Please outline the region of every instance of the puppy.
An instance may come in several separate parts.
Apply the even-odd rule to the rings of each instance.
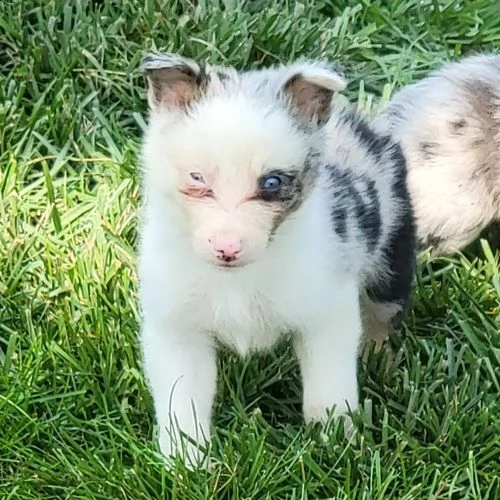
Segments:
[[[408,162],[408,183],[415,213],[418,245],[420,250],[431,247],[435,255],[448,254],[461,250],[478,237],[481,232],[494,221],[500,220],[500,55],[475,55],[466,58],[459,62],[449,63],[419,82],[405,87],[394,96],[381,116],[376,120],[377,126],[400,141]]]
[[[364,334],[377,341],[398,321],[408,300],[415,261],[413,218],[406,185],[406,165],[400,146],[387,135],[378,134],[350,110],[331,110],[332,95],[346,86],[343,76],[327,63],[302,61],[286,66],[241,73],[230,67],[215,67],[171,54],[146,56],[141,64],[147,76],[150,114],[142,152],[144,200],[139,262],[140,298],[143,318],[141,334],[145,372],[152,392],[159,429],[159,445],[165,457],[181,454],[189,465],[198,465],[203,457],[199,447],[208,443],[213,400],[216,387],[216,345],[221,342],[243,356],[271,348],[286,335],[292,339],[300,364],[303,383],[303,413],[306,421],[325,421],[330,410],[341,416],[358,407],[357,365],[358,351]]]

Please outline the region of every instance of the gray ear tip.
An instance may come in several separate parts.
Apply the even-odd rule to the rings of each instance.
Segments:
[[[171,53],[155,53],[151,52],[144,55],[141,60],[139,65],[142,70],[150,70],[166,68],[179,66],[185,60],[181,56]]]
[[[147,53],[142,58],[139,65],[140,70],[146,73],[156,70],[167,69],[180,69],[187,70],[197,75],[201,70],[201,65],[192,60],[175,53]]]
[[[339,62],[329,62],[328,65],[330,71],[337,73],[341,78],[346,79],[346,73],[344,69]]]
[[[171,54],[147,53],[142,58],[140,62],[139,67],[142,71],[147,71],[157,69],[159,69],[170,66],[173,58]]]
[[[151,69],[153,65],[155,58],[155,54],[149,53],[147,54],[141,58],[139,65],[139,69],[144,72],[145,72]]]
[[[330,79],[332,83],[332,90],[343,90],[348,84],[346,74],[342,66],[337,61],[333,61],[325,58],[313,60],[309,59],[303,59],[298,61],[298,69],[302,69],[302,73],[314,78],[321,75],[327,79]]]
[[[346,81],[346,85],[347,83],[347,79],[345,70],[339,62],[326,60],[322,62],[322,63],[325,69],[326,70],[332,73],[337,75],[340,78]]]
[[[341,65],[338,61],[326,58],[320,58],[316,60],[307,59],[306,62],[312,65],[317,65],[315,66],[321,67],[326,70],[343,74],[343,70]]]

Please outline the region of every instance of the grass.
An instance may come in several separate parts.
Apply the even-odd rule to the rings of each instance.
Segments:
[[[10,0],[0,4],[0,499],[148,499],[152,498],[305,499],[500,499],[500,279],[497,254],[484,242],[471,252],[434,262],[421,258],[413,308],[400,335],[391,339],[395,356],[391,362],[383,351],[360,369],[362,405],[357,442],[347,444],[336,427],[322,433],[301,424],[299,373],[286,345],[266,356],[245,361],[223,352],[212,451],[216,463],[212,472],[188,472],[179,464],[174,472],[164,470],[153,435],[152,403],[143,378],[137,336],[139,319],[135,268],[137,210],[139,202],[137,155],[146,112],[144,82],[136,67],[143,51],[157,47],[244,68],[289,60],[302,55],[331,57],[343,63],[350,80],[347,96],[364,108],[374,107],[395,88],[421,77],[443,61],[500,47],[500,25],[494,0],[384,0],[222,1],[154,0],[118,2]]]

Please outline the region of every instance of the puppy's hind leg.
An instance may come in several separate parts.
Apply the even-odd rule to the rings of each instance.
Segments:
[[[360,300],[361,304],[364,332],[363,353],[366,359],[367,349],[373,341],[375,345],[375,351],[379,351],[388,336],[400,327],[411,295],[416,264],[415,239],[415,229],[413,219],[409,211],[402,217],[401,224],[390,244],[385,249],[385,260],[391,273],[382,279],[372,281],[361,294]]]
[[[405,305],[398,301],[390,302],[375,302],[365,293],[360,300],[361,304],[363,327],[363,341],[361,345],[361,356],[366,360],[372,347],[375,353],[379,352],[390,335],[400,328],[404,314]]]

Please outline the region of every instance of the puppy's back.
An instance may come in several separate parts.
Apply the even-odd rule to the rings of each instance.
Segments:
[[[447,253],[461,249],[473,240],[492,221],[500,218],[500,55],[476,55],[454,63],[449,63],[419,82],[405,87],[393,97],[387,108],[377,120],[377,125],[388,131],[401,142],[408,161],[408,180],[416,215],[419,244],[423,248],[432,245],[437,253]]]

